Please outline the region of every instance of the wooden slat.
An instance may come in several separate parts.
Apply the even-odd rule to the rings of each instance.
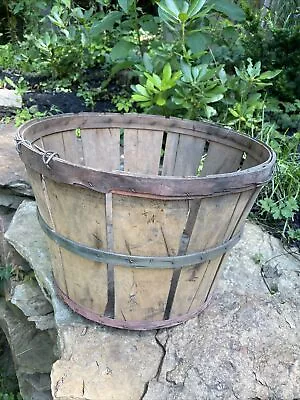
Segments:
[[[117,196],[113,196],[114,251],[128,254],[149,256],[154,255],[159,256],[174,255],[178,253],[181,235],[185,225],[188,211],[187,201],[177,201],[163,202],[151,200]],[[115,273],[116,315],[116,319],[135,320],[163,320],[164,313],[172,276],[172,270],[142,269],[132,269],[116,266]]]
[[[133,129],[124,129],[124,171],[129,172],[137,172],[147,174],[157,175],[159,170],[159,164],[161,153],[163,135],[163,131],[148,131]]]
[[[180,135],[176,133],[172,133],[168,132],[167,137],[163,166],[162,175],[174,176],[173,175],[176,161],[177,151],[179,140]]]
[[[57,153],[58,153],[60,158],[65,159],[65,149],[64,144],[63,137],[62,133],[57,133],[55,134],[46,136],[41,139],[45,151],[51,151]]]
[[[60,184],[45,178],[50,204],[51,211],[57,232],[66,237],[74,241],[96,248],[101,248],[106,249],[106,235],[105,212],[105,206],[104,195],[90,190],[78,187],[73,187],[70,185]]]
[[[209,175],[225,173],[237,171],[240,165],[243,153],[240,150],[214,142],[210,142],[206,159],[200,176],[205,176]]]
[[[61,253],[65,276],[68,289],[68,296],[79,305],[86,307],[98,314],[103,315],[107,304],[107,270],[105,264],[91,261],[80,257],[73,253],[61,248]]]
[[[81,132],[82,141],[84,157],[86,166],[106,171],[120,170],[120,129],[114,128],[107,128],[105,129],[83,129]]]
[[[71,130],[75,131],[76,128],[86,129],[105,128],[119,128],[121,127],[135,130],[140,129],[169,131],[199,137],[212,142],[221,143],[227,146],[232,146],[248,153],[262,162],[266,160],[269,156],[269,152],[257,142],[253,142],[249,137],[234,132],[229,129],[224,128],[208,123],[183,120],[176,118],[165,118],[158,116],[149,116],[134,114],[110,114],[100,115],[97,113],[83,113],[78,115],[66,116],[58,116],[46,119],[30,124],[20,131],[24,132],[25,139],[33,140],[41,136],[51,133]],[[30,130],[30,135],[26,132]]]
[[[28,177],[30,181],[37,204],[41,215],[48,225],[53,228],[53,222],[50,215],[47,205],[44,189],[42,182],[42,178],[41,174],[38,173],[27,166],[26,165],[26,169]]]
[[[69,293],[66,278],[63,264],[62,259],[61,249],[59,245],[58,245],[52,240],[46,236],[47,243],[48,247],[51,257],[51,262],[53,273],[56,283],[59,287],[65,294],[69,295]]]
[[[44,183],[43,177],[39,174],[27,167],[27,173],[31,183],[37,203],[39,211],[41,215],[45,221],[51,228],[55,228],[53,218],[51,212],[49,208],[49,200],[47,190]],[[47,240],[48,247],[50,251],[51,257],[51,261],[53,272],[55,279],[59,286],[64,292],[64,293],[68,294],[68,290],[65,275],[59,246],[56,244],[46,236]]]
[[[84,158],[82,140],[81,138],[76,136],[76,129],[68,131],[63,132],[63,143],[65,151],[65,156],[64,154],[65,160],[66,160],[75,164],[77,164],[84,165],[85,161]]]
[[[174,165],[174,169],[172,175],[177,176],[196,176],[199,165],[204,149],[206,141],[199,139],[195,137],[184,135],[180,135],[176,155],[176,160]]]
[[[242,170],[256,166],[259,164],[258,161],[249,155],[248,154],[242,166]]]
[[[226,237],[227,227],[234,213],[239,198],[239,194],[227,195],[214,198],[204,199],[201,201],[196,221],[190,239],[187,252],[191,253],[204,250],[222,244]],[[208,279],[214,273],[209,270],[214,268],[215,262],[213,260],[202,264],[182,269],[174,299],[173,306],[171,312],[171,316],[182,315],[188,312],[194,311],[200,308],[204,298],[206,298],[205,285],[209,285]]]
[[[46,178],[45,183],[49,199],[51,213],[54,223],[55,230],[62,235],[74,241],[96,248],[106,248],[105,204],[103,195],[83,188],[73,187],[70,185],[59,184]],[[98,313],[104,313],[107,301],[107,272],[106,265],[102,263],[97,263],[78,256],[62,248],[60,250],[68,293],[70,298],[79,304],[89,308]]]

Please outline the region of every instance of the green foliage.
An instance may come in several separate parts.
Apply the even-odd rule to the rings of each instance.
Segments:
[[[196,119],[204,118],[227,125],[270,144],[277,153],[278,161],[276,174],[271,184],[263,190],[258,203],[258,216],[260,220],[278,227],[284,236],[288,235],[295,240],[299,237],[299,230],[294,229],[293,220],[299,211],[299,151],[300,109],[299,52],[300,30],[295,22],[297,10],[291,6],[294,1],[281,2],[273,0],[271,12],[260,11],[246,0],[235,1],[191,0],[159,0],[145,3],[131,0],[77,2],[69,0],[38,1],[26,0],[12,0],[9,4],[8,32],[11,42],[0,46],[0,64],[7,69],[12,65],[24,72],[44,75],[49,78],[43,85],[43,89],[75,90],[89,108],[93,109],[97,101],[104,98],[113,102],[119,112],[137,111]],[[33,108],[25,109],[18,112],[16,119],[17,126],[29,119],[46,115]],[[27,89],[26,81],[13,82],[6,78],[1,83],[23,94]],[[91,85],[87,77],[90,70],[97,70],[100,83]],[[118,85],[118,93],[112,93],[108,89],[112,80]]]
[[[33,106],[29,108],[23,108],[17,111],[15,118],[15,126],[18,127],[22,125],[24,123],[32,119],[37,118],[42,118],[48,115],[51,115],[51,113],[40,112],[35,108],[37,107]]]
[[[167,63],[164,67],[161,76],[154,73],[150,75],[148,72],[144,72],[144,74],[146,81],[144,85],[139,84],[131,86],[134,92],[135,92],[132,97],[132,100],[139,102],[142,108],[150,108],[154,106],[164,107],[170,98],[171,90],[176,84],[181,75],[181,71],[172,72],[171,64]]]
[[[299,152],[300,142],[300,131],[290,136],[279,133],[272,125],[266,124],[265,125],[259,136],[259,138],[271,146],[275,151],[277,155],[277,164],[275,173],[271,183],[263,189],[258,202],[262,219],[276,227],[280,231],[283,236],[288,236],[292,239],[296,239],[299,232],[291,227],[296,214],[300,208],[300,199],[299,195],[300,191],[300,156]]]
[[[299,24],[288,28],[281,28],[275,27],[269,24],[263,28],[257,23],[257,18],[248,27],[249,31],[245,33],[243,41],[246,54],[253,59],[260,60],[265,69],[282,69],[282,73],[275,79],[274,84],[269,91],[272,95],[277,97],[281,101],[293,102],[295,99],[300,98],[300,78],[299,74],[300,56],[299,48],[300,38],[300,28]]]
[[[12,272],[13,270],[11,266],[0,266],[0,281],[5,281],[9,280],[12,275]]]

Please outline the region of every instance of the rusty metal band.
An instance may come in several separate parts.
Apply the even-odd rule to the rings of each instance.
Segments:
[[[52,157],[50,163],[45,164],[44,152],[38,151],[24,142],[19,143],[20,157],[26,166],[32,169],[46,177],[52,179],[56,182],[84,188],[102,193],[113,193],[141,197],[166,199],[170,200],[179,199],[188,199],[198,197],[210,197],[210,196],[236,193],[249,190],[262,185],[269,181],[272,176],[275,158],[273,158],[263,166],[254,167],[248,170],[225,174],[221,174],[204,177],[187,177],[134,175],[118,171],[114,172],[102,171],[70,163],[55,156]]]
[[[59,288],[57,282],[55,282],[56,289],[58,294],[63,300],[72,310],[86,318],[92,321],[108,326],[121,329],[126,329],[143,331],[150,330],[172,327],[180,324],[190,319],[195,317],[205,310],[209,304],[211,300],[211,295],[209,295],[203,304],[195,311],[173,318],[167,320],[155,321],[132,321],[120,320],[107,317],[99,314],[92,310],[77,303],[73,300]]]
[[[87,259],[101,263],[107,263],[132,268],[144,268],[167,269],[179,269],[183,267],[199,264],[215,258],[225,253],[235,245],[239,240],[242,234],[242,230],[232,238],[222,244],[222,245],[199,252],[180,256],[170,256],[165,257],[161,256],[151,257],[129,255],[112,252],[93,248],[74,241],[61,235],[50,228],[46,222],[45,222],[37,209],[38,220],[42,229],[47,235],[51,239],[59,245],[69,251]]]

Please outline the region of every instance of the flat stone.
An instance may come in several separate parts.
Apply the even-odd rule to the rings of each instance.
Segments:
[[[34,316],[28,317],[28,321],[34,322],[36,326],[37,329],[42,330],[46,330],[53,329],[57,326],[55,326],[54,315],[55,314],[51,313],[47,315]]]
[[[34,202],[25,201],[18,209],[5,237],[30,264],[34,270],[40,285],[52,301],[58,335],[59,360],[52,367],[51,382],[53,399],[112,400],[147,400],[282,399],[300,399],[300,261],[285,250],[279,241],[263,231],[257,226],[248,222],[242,239],[231,252],[225,264],[211,304],[201,315],[177,327],[157,332],[134,332],[115,330],[91,323],[71,312],[57,297],[53,283],[49,256],[44,237],[36,219]]]
[[[16,306],[22,311],[25,316],[29,317],[44,316],[47,314],[51,313],[53,309],[52,306],[42,293],[37,283],[33,280],[28,280],[23,282],[16,285],[10,300],[10,302]]]
[[[4,332],[12,353],[21,394],[24,400],[46,398],[50,400],[50,382],[49,373],[52,365],[55,359],[53,348],[54,345],[53,336],[50,331],[37,331],[35,327],[34,323],[28,321],[24,315],[17,309],[12,306],[9,307],[5,300],[0,298],[0,328]],[[43,388],[37,388],[37,385],[32,383],[40,380],[41,378],[45,384]],[[48,376],[48,381],[46,385],[45,376]]]
[[[10,209],[14,209],[16,210],[24,199],[24,197],[22,196],[15,195],[15,194],[6,189],[0,189],[0,207],[4,207]]]
[[[5,88],[1,89],[0,90],[0,107],[15,108],[21,108],[22,106],[22,99],[21,95],[17,94],[14,90],[10,90]]]
[[[25,196],[33,196],[32,190],[27,177],[24,165],[19,157],[17,152],[15,148],[14,138],[16,133],[16,128],[11,124],[7,125],[0,125],[0,140],[1,144],[0,161],[0,189],[2,189],[2,194],[4,189],[10,190],[8,194],[13,194]]]

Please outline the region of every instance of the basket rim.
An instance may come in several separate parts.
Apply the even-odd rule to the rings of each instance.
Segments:
[[[195,121],[172,117],[166,117],[155,115],[128,113],[129,114],[84,112],[76,114],[71,113],[31,120],[19,127],[16,138],[17,146],[21,158],[25,164],[34,170],[59,183],[64,183],[88,188],[101,193],[116,193],[133,196],[153,198],[184,198],[203,197],[244,191],[265,184],[271,179],[276,159],[275,153],[270,147],[259,140],[249,137],[222,125],[204,121]],[[95,119],[103,122],[103,128],[109,123],[120,128],[129,123],[147,125],[149,130],[168,130],[174,132],[179,129],[182,133],[198,136],[196,132],[200,132],[212,141],[219,142],[218,137],[224,142],[233,142],[236,148],[246,151],[250,151],[253,145],[263,153],[264,161],[259,163],[258,156],[253,157],[259,164],[243,170],[220,174],[208,175],[203,177],[193,176],[148,175],[139,173],[132,173],[121,171],[106,171],[72,163],[62,158],[52,155],[51,160],[51,167],[43,161],[43,157],[47,151],[35,147],[27,137],[31,134],[32,127],[36,130],[38,137],[48,136],[40,133],[47,124],[51,135],[56,122],[66,121],[65,126],[60,127],[57,132],[71,129],[68,122],[76,126],[76,121],[82,120],[83,129]]]

